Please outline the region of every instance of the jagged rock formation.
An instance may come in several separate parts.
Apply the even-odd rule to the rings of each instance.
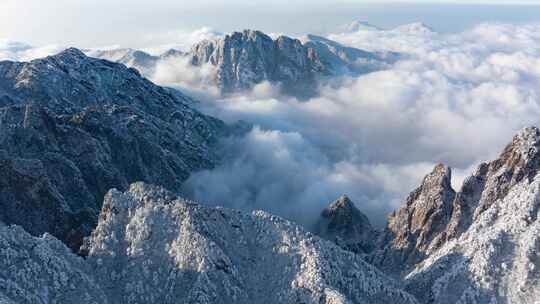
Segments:
[[[414,293],[425,303],[536,303],[540,295],[540,176],[538,171],[540,167],[540,131],[535,127],[524,129],[517,134],[496,161],[485,164],[481,164],[475,173],[465,181],[461,192],[457,194],[453,206],[453,213],[447,229],[440,233],[440,238],[444,240],[438,249],[432,251],[406,278],[407,289]]]
[[[274,40],[260,31],[246,30],[242,32],[236,32],[216,40],[206,40],[194,45],[190,53],[191,60],[194,65],[210,64],[217,67],[215,78],[217,85],[226,93],[248,89],[261,82],[268,81],[281,84],[284,90],[294,94],[303,94],[311,92],[315,89],[316,75],[330,75],[331,71],[321,62],[317,53],[303,45],[299,40],[281,36]]]
[[[274,40],[262,32],[247,30],[240,33],[236,32],[214,41],[204,41],[194,46],[190,54],[193,65],[210,64],[217,67],[216,83],[225,93],[248,89],[261,82],[267,81],[281,85],[282,89],[285,93],[301,97],[312,96],[320,80],[326,77],[343,75],[349,73],[364,73],[385,67],[394,57],[389,55],[387,59],[382,55],[343,46],[336,42],[314,35],[308,35],[307,42],[303,44],[300,40],[285,36],[281,36]]]
[[[84,236],[88,235],[96,223],[104,194],[113,186],[124,190],[130,183],[141,180],[163,185],[175,192],[192,171],[212,167],[218,157],[212,148],[219,138],[227,132],[227,127],[219,120],[203,115],[189,107],[189,100],[160,87],[141,77],[137,71],[120,64],[88,57],[77,49],[69,49],[57,55],[28,62],[0,62],[0,209],[0,221],[21,225],[34,236],[48,231],[77,250]]]
[[[374,252],[371,258],[372,262],[387,273],[403,277],[407,291],[414,293],[422,303],[535,303],[540,295],[540,223],[539,219],[540,207],[540,131],[534,127],[524,129],[518,133],[496,161],[481,164],[473,175],[465,180],[460,192],[454,193],[450,186],[450,170],[442,165],[437,166],[425,179],[421,187],[411,193],[404,207],[390,216],[381,249]]]
[[[445,229],[450,220],[452,213],[452,204],[456,195],[451,186],[451,171],[449,167],[442,165],[437,165],[432,172],[425,177],[421,186],[412,192],[406,200],[405,206],[389,216],[388,223],[381,240],[383,248],[373,255],[373,263],[388,272],[405,272],[409,270],[407,266],[412,266],[422,260],[430,249],[434,246],[434,241]]]
[[[465,180],[460,191],[456,193],[451,186],[451,169],[443,165],[438,165],[424,179],[421,186],[410,194],[403,207],[389,216],[387,227],[379,240],[378,248],[366,256],[367,260],[388,274],[403,281],[406,290],[414,295],[422,303],[452,304],[463,303],[537,303],[540,296],[540,176],[540,131],[533,126],[520,131],[497,159],[489,163],[481,163],[473,175]],[[343,232],[350,230],[359,223],[350,220],[342,228]],[[353,236],[343,239],[335,238],[335,242],[339,244],[354,241]]]
[[[195,66],[211,65],[215,67],[215,74],[211,74],[209,81],[214,83],[225,94],[251,89],[257,84],[267,81],[280,86],[283,93],[299,97],[308,97],[315,94],[320,81],[337,76],[365,73],[385,68],[398,59],[398,53],[373,53],[349,47],[344,46],[334,41],[314,35],[308,35],[304,44],[299,40],[285,36],[281,36],[274,40],[260,31],[246,30],[242,32],[236,32],[214,40],[204,40],[194,45],[189,52],[185,53],[174,50],[170,50],[159,56],[152,56],[142,52],[129,49],[121,49],[110,51],[94,51],[87,53],[93,56],[119,62],[137,69],[147,77],[151,78],[156,65],[160,59],[179,58],[187,59]]]
[[[322,211],[321,217],[316,225],[316,234],[326,239],[334,242],[339,246],[346,250],[359,254],[367,254],[373,250],[378,234],[371,225],[368,218],[354,206],[354,204],[347,196],[343,195]]]
[[[315,236],[292,223],[261,211],[249,214],[221,208],[209,208],[177,198],[162,188],[136,183],[125,194],[113,189],[106,196],[98,226],[84,246],[89,255],[85,261],[73,255],[59,242],[48,236],[39,239],[28,236],[19,228],[0,228],[0,256],[11,258],[1,259],[0,279],[7,284],[0,284],[0,298],[9,303],[26,303],[47,302],[77,303],[83,297],[85,303],[346,303],[417,303],[413,297],[399,289],[397,285],[359,257]],[[32,276],[20,277],[9,269],[16,268],[22,273],[39,273],[39,277]],[[67,289],[63,297],[59,297],[57,291],[63,288]],[[19,264],[19,257],[23,257],[29,264]],[[52,262],[34,264],[34,260]],[[38,243],[39,249],[32,245]]]

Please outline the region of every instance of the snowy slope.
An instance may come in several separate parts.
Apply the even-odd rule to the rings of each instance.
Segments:
[[[537,303],[540,296],[540,173],[540,131],[536,128],[526,128],[518,133],[497,160],[480,166],[473,176],[469,177],[465,182],[462,191],[457,194],[453,207],[453,213],[447,228],[432,245],[425,260],[416,265],[415,269],[405,277],[407,289],[418,296],[425,303]]]
[[[49,236],[41,238],[31,237],[18,227],[0,227],[0,255],[5,267],[0,267],[0,277],[8,288],[0,288],[0,298],[9,303],[80,303],[82,296],[85,302],[108,303],[329,303],[417,303],[413,297],[399,289],[398,285],[359,257],[313,235],[295,224],[261,211],[249,214],[221,208],[209,208],[177,198],[162,188],[136,183],[125,194],[112,189],[105,198],[98,226],[84,246],[89,256],[84,260],[72,254],[58,241]]]

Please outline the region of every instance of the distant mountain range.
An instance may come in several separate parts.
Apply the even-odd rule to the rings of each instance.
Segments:
[[[157,63],[162,59],[181,58],[187,59],[193,66],[210,65],[216,67],[211,79],[224,95],[251,89],[257,84],[266,81],[280,86],[283,93],[303,98],[315,95],[319,84],[324,81],[335,77],[347,75],[356,75],[386,68],[400,57],[397,53],[375,53],[344,46],[334,41],[319,36],[309,35],[303,41],[285,36],[280,36],[274,40],[269,36],[259,31],[247,30],[226,35],[220,39],[202,41],[196,44],[187,52],[170,50],[158,56],[153,56],[138,50],[128,49],[119,49],[103,51],[96,50],[86,51],[88,55],[121,63],[137,69],[144,75],[151,78]]]

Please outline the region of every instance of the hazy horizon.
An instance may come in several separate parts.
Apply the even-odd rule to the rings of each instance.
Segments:
[[[295,36],[308,33],[319,34],[326,34],[338,31],[339,27],[356,20],[366,21],[383,28],[390,28],[403,24],[414,22],[422,22],[442,33],[460,32],[479,23],[487,22],[520,23],[540,22],[540,1],[526,1],[516,5],[501,1],[492,1],[493,4],[464,4],[458,1],[435,4],[428,1],[413,3],[394,3],[376,4],[369,1],[336,1],[332,3],[317,1],[308,4],[304,1],[289,3],[282,1],[275,1],[271,3],[259,3],[236,0],[225,3],[214,1],[199,1],[195,4],[161,0],[150,3],[118,1],[111,3],[101,0],[101,5],[80,1],[68,1],[62,0],[47,4],[34,0],[19,1],[7,0],[0,4],[0,39],[23,42],[35,46],[52,45],[74,46],[83,48],[117,46],[139,48],[146,48],[171,43],[178,43],[186,33],[205,27],[224,33],[246,29],[255,29],[270,33],[280,33]]]

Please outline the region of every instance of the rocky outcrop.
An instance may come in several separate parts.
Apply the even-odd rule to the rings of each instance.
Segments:
[[[530,181],[535,178],[540,169],[540,131],[534,127],[524,129],[517,134],[509,145],[503,151],[499,158],[489,163],[485,163],[481,164],[473,175],[465,180],[462,190],[454,203],[454,207],[455,211],[444,239],[455,238],[461,234],[484,212],[490,208],[490,206],[507,195],[511,188],[523,181]]]
[[[359,210],[354,205],[354,204],[347,196],[343,195],[322,211],[321,216],[317,224],[315,230],[316,234],[325,239],[332,241],[344,249],[359,254],[367,254],[373,250],[378,234],[371,225],[368,218]]]
[[[381,249],[374,252],[371,258],[373,263],[388,273],[402,276],[407,290],[416,296],[423,303],[536,303],[540,293],[540,258],[538,254],[540,250],[540,176],[538,171],[540,167],[540,131],[534,127],[522,129],[496,160],[481,164],[473,175],[465,180],[460,192],[455,194],[450,187],[450,170],[440,165],[424,179],[422,186],[410,194],[405,207],[390,216]],[[395,261],[404,261],[401,268]]]
[[[42,238],[31,237],[16,227],[0,227],[1,257],[0,277],[0,298],[8,303],[47,303],[51,302],[74,303],[330,303],[417,303],[413,297],[399,289],[397,284],[357,256],[315,236],[292,223],[258,210],[250,214],[221,208],[208,208],[179,198],[161,188],[136,182],[124,193],[112,189],[106,196],[98,225],[83,247],[89,256],[84,260],[74,255],[58,241],[48,235]]]
[[[34,236],[49,232],[77,250],[84,236],[88,235],[96,224],[103,196],[112,187],[126,189],[131,182],[146,181],[165,186],[176,192],[192,171],[212,167],[218,157],[212,146],[229,130],[221,121],[201,114],[189,107],[189,100],[160,87],[141,77],[137,71],[120,64],[88,57],[77,49],[68,49],[60,54],[26,63],[0,62],[0,186],[0,220],[8,224],[19,224]]]
[[[422,303],[519,303],[530,304],[537,303],[540,296],[540,255],[540,223],[538,219],[540,207],[540,175],[530,180],[521,182],[512,187],[505,197],[497,200],[478,216],[466,231],[460,237],[447,242],[437,250],[432,252],[405,277],[406,290],[416,295]]]
[[[380,245],[381,249],[373,256],[372,262],[379,267],[390,273],[395,271],[400,272],[406,272],[408,268],[422,260],[432,247],[437,246],[435,242],[440,233],[444,231],[452,215],[452,204],[456,195],[451,186],[451,171],[449,167],[442,165],[437,165],[432,172],[425,177],[421,186],[412,192],[406,200],[405,206],[391,214],[388,219],[388,225],[384,232]]]

